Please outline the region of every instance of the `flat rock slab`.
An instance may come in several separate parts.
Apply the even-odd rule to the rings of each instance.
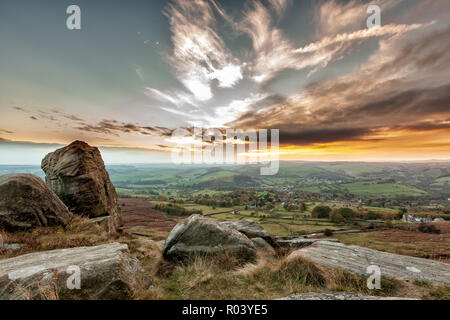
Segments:
[[[150,280],[143,272],[137,259],[130,257],[127,244],[112,243],[93,247],[81,247],[32,253],[0,261],[0,300],[27,299],[41,299],[45,298],[44,294],[54,296],[56,292],[59,299],[125,299],[132,298],[142,287],[149,284]],[[71,278],[79,267],[80,283],[80,289],[72,288],[66,284],[76,284]]]
[[[282,239],[278,239],[276,240],[277,244],[281,247],[301,248],[309,246],[315,243],[320,241],[339,242],[339,240],[337,239],[330,239],[332,238],[326,239],[310,239],[300,238],[297,238],[293,239],[288,239],[284,240]]]
[[[361,294],[356,293],[340,292],[311,292],[313,293],[298,294],[294,294],[284,298],[278,299],[279,300],[415,300],[413,299],[394,297],[387,297],[369,296]]]
[[[288,258],[299,255],[307,258],[318,264],[333,268],[345,270],[362,275],[367,275],[367,268],[373,265],[378,266],[381,271],[381,276],[391,278],[410,280],[416,280],[429,282],[446,285],[450,285],[450,264],[419,258],[388,253],[357,246],[348,246],[340,243],[336,243],[325,241],[319,241],[313,245],[305,248],[294,251]]]

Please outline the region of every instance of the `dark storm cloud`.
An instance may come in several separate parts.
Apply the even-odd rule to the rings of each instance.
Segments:
[[[374,101],[367,102],[361,101],[362,105],[357,105],[341,110],[334,108],[324,108],[317,111],[314,115],[319,118],[318,125],[330,125],[338,123],[350,123],[361,122],[361,120],[368,120],[367,125],[390,125],[407,120],[419,120],[425,116],[433,116],[450,112],[450,85],[446,85],[441,87],[429,89],[418,89],[397,93],[391,93],[391,96],[378,98],[374,97]]]
[[[326,143],[340,141],[349,141],[364,140],[364,137],[373,132],[372,130],[367,128],[335,128],[313,129],[309,129],[303,130],[300,128],[294,131],[290,131],[281,129],[280,132],[280,144],[297,145],[306,145],[316,143]],[[288,128],[291,130],[294,128]]]
[[[450,130],[450,120],[448,119],[444,121],[425,121],[408,125],[403,126],[397,128],[400,129],[415,131],[425,131],[446,130]]]
[[[271,107],[262,106],[250,110],[228,125],[235,127],[258,128],[280,128],[280,141],[283,144],[302,145],[331,142],[366,139],[373,140],[370,136],[378,133],[381,129],[385,131],[401,129],[419,131],[441,130],[448,129],[448,122],[423,122],[432,119],[447,119],[450,115],[450,51],[450,26],[426,34],[419,38],[412,38],[396,43],[385,43],[383,49],[376,53],[368,63],[348,75],[324,82],[310,84],[296,97],[278,97]]]

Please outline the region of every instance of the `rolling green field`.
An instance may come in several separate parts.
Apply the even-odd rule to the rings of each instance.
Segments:
[[[347,189],[349,192],[358,196],[370,196],[387,197],[391,197],[401,195],[419,196],[426,194],[426,192],[417,188],[394,183],[367,182],[357,182],[355,183],[345,184],[341,185],[341,188]]]
[[[241,189],[258,191],[270,190],[288,187],[296,191],[304,191],[316,193],[348,193],[357,197],[381,197],[385,198],[402,196],[413,197],[425,196],[431,190],[445,192],[446,183],[450,183],[450,176],[444,176],[450,172],[450,164],[422,165],[417,165],[378,163],[320,163],[282,162],[278,173],[273,176],[260,176],[260,165],[251,165],[235,166],[231,165],[215,166],[188,165],[182,166],[166,165],[144,166],[109,166],[108,170],[112,181],[119,191],[128,194],[142,194],[142,191],[154,190],[162,194],[184,190],[194,195],[207,193],[211,195],[218,191]]]
[[[347,191],[351,194],[362,197],[386,197],[386,198],[404,195],[409,196],[418,196],[425,195],[426,192],[417,188],[395,183],[388,183],[377,181],[370,181],[368,182],[357,182],[351,183],[330,185],[318,186],[308,186],[297,188],[300,190],[313,192],[317,193],[331,191]]]
[[[433,185],[442,186],[450,184],[450,176],[448,177],[443,177],[435,180],[435,184],[434,182]]]

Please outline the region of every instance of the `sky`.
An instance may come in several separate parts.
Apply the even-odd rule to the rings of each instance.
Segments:
[[[280,129],[279,154],[282,160],[355,161],[450,160],[450,2],[446,0],[388,0],[370,1],[310,0],[174,0],[170,1],[116,0],[1,0],[0,8],[0,164],[38,164],[46,153],[75,140],[82,140],[99,147],[107,163],[170,162],[170,152],[175,147],[174,130],[178,128],[233,128],[245,130]],[[81,8],[81,30],[68,30],[66,8],[74,3]],[[371,4],[381,7],[381,27],[368,29],[367,20],[372,15],[366,10]]]

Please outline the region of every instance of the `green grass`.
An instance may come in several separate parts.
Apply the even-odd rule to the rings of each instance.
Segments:
[[[369,196],[388,197],[392,197],[402,195],[415,196],[419,196],[427,193],[417,188],[400,184],[392,183],[365,182],[357,182],[355,183],[344,184],[340,187],[347,189],[351,193],[358,196]]]
[[[443,186],[447,184],[450,184],[450,176],[448,177],[444,177],[434,180],[436,181],[432,184],[435,186]]]
[[[308,191],[317,193],[336,190],[337,191],[344,191],[346,190],[350,193],[356,196],[367,197],[393,197],[405,195],[408,196],[421,196],[426,194],[426,192],[417,188],[395,183],[386,183],[378,181],[370,181],[366,182],[356,182],[352,183],[317,186],[308,186],[297,188],[302,191]]]
[[[364,174],[372,174],[379,173],[383,172],[383,168],[372,164],[342,163],[338,163],[334,164],[323,164],[318,166],[330,171],[337,172],[344,172],[349,175],[356,177],[360,176]]]

